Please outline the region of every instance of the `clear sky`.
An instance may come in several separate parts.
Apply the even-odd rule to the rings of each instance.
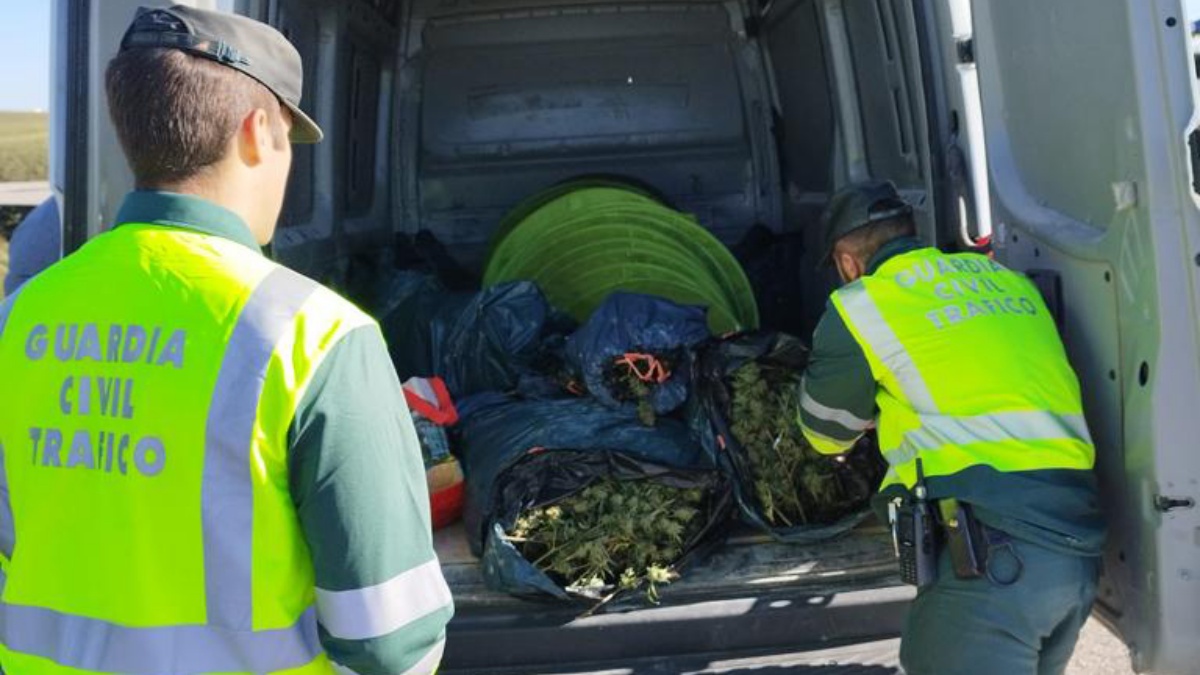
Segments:
[[[50,67],[50,9],[53,0],[0,0],[4,17],[0,24],[0,110],[23,110],[44,109],[48,108]]]
[[[0,110],[20,110],[47,109],[49,100],[49,80],[50,8],[54,0],[0,0],[4,16],[0,24]],[[1185,6],[1189,14],[1189,23],[1200,18],[1200,0],[1185,0]]]

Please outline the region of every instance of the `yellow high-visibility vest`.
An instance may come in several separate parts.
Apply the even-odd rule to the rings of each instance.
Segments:
[[[945,254],[931,247],[901,254],[886,261],[874,272],[834,292],[831,301],[864,352],[877,383],[878,433],[880,448],[891,467],[882,488],[900,484],[910,488],[916,483],[918,456],[926,476],[949,476],[972,466],[986,465],[1003,472],[1049,469],[1091,469],[1094,463],[1094,448],[1083,415],[1079,383],[1069,363],[1053,319],[1032,281],[978,254]]]
[[[288,430],[302,395],[325,356],[344,334],[372,320],[329,290],[235,242],[211,235],[157,225],[126,224],[89,242],[80,251],[29,282],[0,312],[0,442],[3,446],[0,552],[4,560],[0,631],[0,661],[8,673],[333,672],[318,638],[312,563],[289,492],[287,465]]]

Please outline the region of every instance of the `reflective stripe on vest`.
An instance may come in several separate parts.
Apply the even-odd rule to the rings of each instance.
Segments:
[[[978,255],[964,254],[950,256],[927,248],[892,257],[871,274],[833,293],[832,302],[865,354],[878,385],[880,448],[891,467],[883,487],[899,482],[911,486],[916,480],[915,460],[922,458],[926,475],[949,475],[977,464],[986,464],[1000,471],[1021,471],[1048,468],[1089,469],[1094,461],[1094,450],[1083,414],[1077,380],[1066,359],[1060,339],[1037,291],[1026,278]]]
[[[123,673],[276,671],[298,668],[314,661],[322,652],[317,632],[314,607],[303,613],[291,627],[252,631],[253,489],[249,470],[253,428],[268,364],[279,338],[293,323],[302,305],[316,289],[315,283],[285,268],[278,268],[269,273],[253,291],[237,319],[221,365],[208,415],[201,500],[207,625],[130,627],[87,617],[75,616],[43,608],[9,604],[0,605],[0,633],[7,648],[78,669]],[[13,528],[7,497],[0,511],[0,539]],[[13,549],[11,539],[3,551],[7,558]]]
[[[15,535],[13,517],[9,495],[7,475],[4,465],[4,459],[5,447],[0,443],[0,554],[3,558],[4,563],[0,568],[4,567],[12,555],[15,543]]]
[[[278,268],[268,275],[253,292],[242,311],[231,337],[220,369],[206,426],[206,444],[202,496],[202,512],[204,539],[206,605],[210,622],[235,630],[251,630],[253,497],[250,470],[252,436],[266,370],[274,349],[284,330],[290,326],[303,303],[315,290],[315,283],[285,268]]]
[[[921,427],[906,433],[900,447],[883,454],[890,464],[897,467],[914,460],[921,453],[935,452],[948,445],[960,446],[983,442],[1003,442],[1015,439],[1091,442],[1085,421],[1081,415],[1058,415],[1040,411],[1010,412],[968,417],[920,416]]]
[[[309,664],[322,653],[313,608],[302,615],[294,626],[278,630],[242,631],[209,625],[204,626],[130,627],[90,618],[69,615],[42,608],[5,604],[0,609],[0,630],[7,648],[21,653],[48,658],[60,665],[83,670],[141,675],[190,672],[270,672],[292,669]]]
[[[837,297],[851,324],[868,344],[873,353],[895,377],[907,401],[918,411],[937,412],[937,407],[929,390],[917,369],[916,365],[898,336],[885,319],[864,284],[850,285],[838,292]]]
[[[7,575],[0,608],[0,656],[9,672],[61,672],[46,661],[83,671],[142,673],[183,672],[330,672],[318,635],[312,570],[285,480],[287,430],[300,397],[325,356],[350,330],[371,324],[370,318],[319,285],[234,242],[166,227],[127,225],[93,239],[69,261],[22,288],[21,309],[13,312],[13,297],[0,304],[0,367],[29,382],[35,395],[1,394],[0,442],[0,567]],[[108,298],[81,296],[72,263],[92,278],[102,269]],[[136,531],[106,517],[105,506],[142,515]],[[175,261],[169,274],[142,265],[147,250]],[[60,516],[39,507],[47,489],[68,503]],[[179,288],[179,308],[161,311],[161,285]],[[139,453],[138,438],[160,438],[149,458]],[[127,393],[123,397],[100,390],[99,378]],[[36,444],[52,428],[62,445]],[[77,550],[84,545],[98,554],[90,561]],[[127,434],[119,450],[111,438]],[[55,522],[72,536],[55,535]],[[93,389],[77,383],[88,377]]]

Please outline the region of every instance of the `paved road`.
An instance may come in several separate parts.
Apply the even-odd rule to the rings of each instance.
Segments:
[[[1097,621],[1093,619],[1085,627],[1066,675],[1133,675],[1128,650],[1124,643]]]

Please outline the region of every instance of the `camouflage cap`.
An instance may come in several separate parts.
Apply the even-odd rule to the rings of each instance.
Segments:
[[[289,139],[294,143],[316,143],[324,137],[321,128],[299,108],[303,81],[302,63],[298,52],[286,38],[271,26],[243,16],[177,5],[167,9],[140,7],[121,41],[120,51],[139,48],[159,48],[178,49],[197,56],[207,58],[246,74],[268,88],[292,114],[294,122]]]
[[[838,240],[858,229],[872,223],[912,214],[912,207],[902,199],[891,181],[879,180],[848,185],[834,194],[821,218],[820,225],[824,243],[822,255],[818,262],[819,267],[831,264],[833,250]]]

